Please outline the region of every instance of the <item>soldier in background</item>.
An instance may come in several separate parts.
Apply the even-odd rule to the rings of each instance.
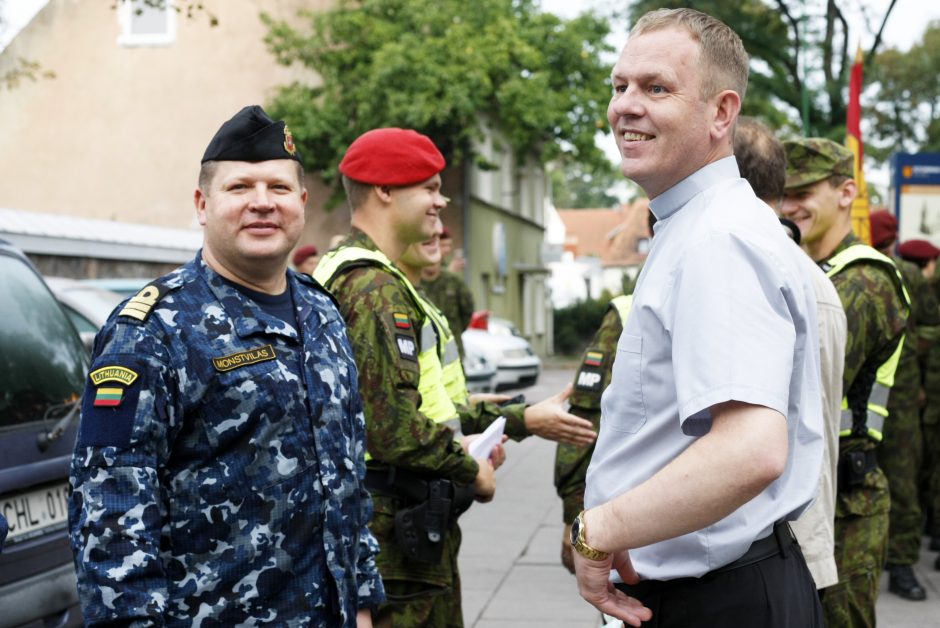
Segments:
[[[835,513],[835,554],[840,583],[824,589],[822,597],[826,627],[874,626],[880,574],[886,559],[890,499],[887,479],[878,463],[877,453],[887,417],[887,402],[901,350],[909,312],[909,302],[900,275],[890,259],[860,241],[851,231],[851,204],[857,193],[853,170],[854,156],[848,149],[825,138],[806,138],[784,142],[787,155],[787,175],[781,215],[795,223],[801,232],[801,246],[825,271],[838,291],[847,319],[848,336],[843,377],[843,411],[840,431],[838,479]]]
[[[920,414],[925,394],[921,366],[924,362],[940,321],[940,306],[917,265],[895,255],[898,225],[896,217],[886,209],[870,213],[872,244],[881,253],[892,258],[901,273],[912,304],[905,340],[888,403],[889,420],[885,426],[884,437],[879,452],[879,458],[889,482],[891,497],[888,550],[886,568],[889,573],[889,591],[905,599],[917,601],[926,599],[926,590],[917,579],[912,567],[919,560],[923,523],[919,499],[919,478],[923,460],[923,439]]]
[[[922,326],[919,331],[920,339],[927,347],[921,363],[923,375],[925,398],[921,414],[924,457],[919,480],[922,510],[926,513],[928,525],[927,533],[931,537],[929,547],[930,551],[940,551],[940,327]],[[898,247],[898,256],[917,265],[928,285],[935,300],[940,300],[940,283],[935,272],[940,249],[925,240],[907,240]],[[940,571],[940,555],[935,559],[934,568]]]
[[[305,245],[297,248],[292,257],[292,262],[296,271],[303,274],[312,275],[315,270],[320,258],[318,251],[315,245]]]
[[[595,430],[599,430],[601,414],[601,395],[609,384],[614,360],[617,353],[617,345],[632,304],[632,295],[622,295],[612,299],[599,327],[584,354],[574,380],[574,390],[569,399],[570,411],[577,416],[590,420]],[[562,501],[564,526],[561,547],[561,562],[571,573],[575,573],[573,551],[570,541],[571,522],[584,508],[585,477],[594,448],[593,444],[583,445],[561,443],[557,446],[554,467],[554,482],[558,496]]]
[[[364,484],[364,424],[355,363],[343,321],[332,298],[311,278],[287,269],[288,257],[303,229],[306,194],[300,160],[286,125],[256,107],[246,107],[223,125],[206,148],[194,198],[198,219],[204,230],[204,245],[193,261],[148,285],[113,314],[97,336],[72,464],[69,522],[85,625],[163,626],[275,624],[360,628],[372,626],[370,609],[385,599],[374,557],[379,547],[367,527],[373,504]]]
[[[461,334],[469,325],[474,309],[473,297],[463,278],[455,272],[444,268],[445,259],[452,245],[452,237],[445,226],[440,236],[441,254],[441,261],[425,267],[422,272],[421,288],[425,291],[432,303],[444,314],[455,337],[459,354],[462,360],[464,354]],[[454,258],[453,262],[463,263],[462,255]]]

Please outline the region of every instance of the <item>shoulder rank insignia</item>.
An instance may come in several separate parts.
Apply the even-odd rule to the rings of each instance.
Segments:
[[[157,283],[151,283],[146,286],[126,303],[123,309],[119,312],[119,316],[125,316],[133,318],[142,322],[146,321],[156,303],[169,291],[166,287]]]
[[[275,359],[276,355],[273,347],[271,344],[239,352],[225,356],[212,358],[212,362],[215,369],[220,372],[227,372],[245,366],[261,362]]]
[[[394,326],[399,329],[411,329],[411,325],[410,320],[407,314],[397,312],[393,314],[393,318]]]

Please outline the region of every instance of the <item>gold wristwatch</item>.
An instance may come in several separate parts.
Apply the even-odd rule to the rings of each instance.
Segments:
[[[588,545],[585,540],[585,528],[583,516],[585,511],[583,509],[577,516],[572,523],[570,535],[570,542],[574,550],[588,559],[597,561],[606,560],[611,554],[598,550]]]

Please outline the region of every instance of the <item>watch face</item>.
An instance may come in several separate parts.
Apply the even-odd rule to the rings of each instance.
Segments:
[[[570,532],[570,542],[572,546],[576,545],[579,533],[581,521],[580,517],[576,517],[572,524]]]

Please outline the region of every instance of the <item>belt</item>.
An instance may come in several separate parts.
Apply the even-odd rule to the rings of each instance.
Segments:
[[[798,544],[787,522],[781,521],[774,524],[772,533],[766,537],[753,542],[743,556],[728,564],[704,574],[702,578],[724,573],[748,566],[779,555],[786,559],[792,547]],[[634,585],[619,583],[615,584],[616,588],[631,596],[642,600],[646,596],[676,586],[681,586],[699,579],[687,577],[670,580],[642,580]]]
[[[786,558],[789,552],[790,547],[797,542],[787,522],[782,521],[774,524],[772,533],[766,537],[753,542],[745,554],[733,562],[714,570],[709,573],[722,573],[730,571],[756,563],[779,554]]]
[[[467,510],[473,503],[474,493],[472,486],[458,485],[449,480],[424,476],[396,467],[389,467],[385,469],[367,469],[364,485],[369,491],[387,495],[391,495],[402,499],[409,503],[416,504],[428,500],[430,493],[430,486],[432,482],[437,481],[441,483],[444,492],[439,496],[451,500],[452,506],[452,515],[458,516]]]

